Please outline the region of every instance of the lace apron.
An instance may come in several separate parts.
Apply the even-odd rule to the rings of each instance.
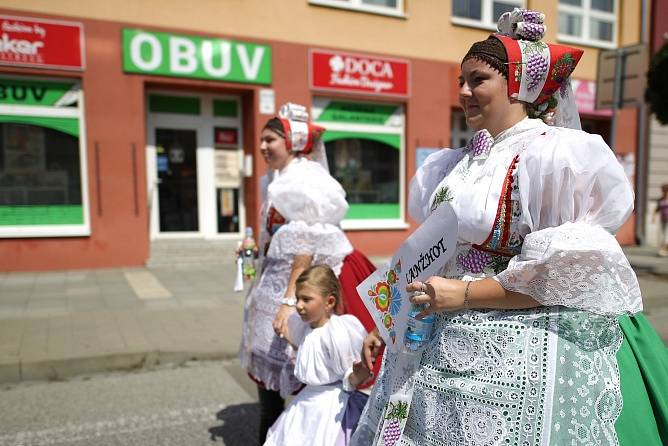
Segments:
[[[468,310],[438,314],[432,338],[422,355],[416,372],[396,370],[397,355],[388,352],[378,379],[354,437],[353,444],[391,446],[395,444],[407,445],[476,446],[511,445],[522,446],[576,444],[606,445],[617,444],[614,423],[621,410],[621,395],[616,355],[623,338],[616,319],[559,306],[547,306],[525,310]],[[493,227],[486,241],[479,245],[459,243],[455,255],[444,268],[443,276],[452,279],[475,280],[494,276],[506,268],[511,257],[521,251],[523,240],[518,227],[521,215],[516,166],[520,153],[510,161]],[[382,424],[389,396],[397,391],[393,384],[407,379],[413,388],[412,402],[401,439],[389,431],[376,436],[376,431]],[[441,202],[453,198],[446,184],[435,192],[432,210]],[[409,373],[403,379],[395,380],[393,373]]]

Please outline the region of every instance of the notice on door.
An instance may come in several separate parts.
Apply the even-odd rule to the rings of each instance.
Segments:
[[[215,152],[215,170],[216,188],[239,188],[241,184],[241,173],[239,157],[237,150],[231,150],[217,149]]]

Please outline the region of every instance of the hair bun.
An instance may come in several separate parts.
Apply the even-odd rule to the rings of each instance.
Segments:
[[[516,40],[520,40],[539,41],[544,37],[546,30],[544,23],[545,15],[537,11],[529,10],[520,8],[516,8],[511,12],[507,12],[501,15],[498,21],[497,26],[499,33]]]

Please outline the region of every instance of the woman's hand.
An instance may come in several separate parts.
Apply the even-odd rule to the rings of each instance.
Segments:
[[[362,353],[362,358],[367,369],[372,371],[376,359],[379,353],[381,348],[384,346],[384,342],[381,337],[377,328],[374,328],[366,337],[363,342]]]
[[[439,312],[457,310],[464,308],[465,298],[465,293],[467,282],[459,280],[447,279],[441,277],[433,276],[424,282],[415,281],[409,284],[406,288],[407,291],[412,292],[418,291],[424,293],[410,298],[411,302],[415,304],[428,304],[427,308],[416,316],[419,320],[429,314]]]
[[[274,331],[278,336],[282,338],[286,336],[288,329],[288,320],[291,315],[296,311],[295,307],[290,305],[282,304],[279,309],[272,324]]]

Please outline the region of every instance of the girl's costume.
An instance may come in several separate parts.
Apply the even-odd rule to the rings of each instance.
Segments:
[[[527,118],[493,138],[485,129],[477,133],[465,148],[441,150],[429,157],[411,182],[409,212],[420,222],[443,202],[448,201],[457,214],[459,238],[455,255],[443,269],[443,277],[463,280],[496,279],[505,289],[530,295],[543,306],[525,310],[466,310],[438,313],[432,338],[421,355],[416,372],[396,369],[397,355],[388,353],[353,440],[354,445],[590,445],[668,445],[668,354],[665,346],[642,315],[641,295],[636,276],[613,235],[633,211],[633,191],[623,170],[602,138],[577,130],[548,126],[540,120]],[[530,94],[564,101],[558,107],[569,101],[566,81],[580,56],[579,50],[497,36],[505,45],[509,61],[509,92],[524,100],[534,79],[543,77]],[[514,32],[531,31],[542,17],[533,11],[516,10],[499,22],[500,31],[509,23]],[[386,410],[396,382],[412,385],[412,402],[408,413]],[[547,55],[547,71],[528,73],[526,61],[537,54]],[[521,67],[518,79],[513,75],[514,65]],[[399,426],[407,416],[402,435]],[[386,428],[377,433],[384,420]]]
[[[362,344],[367,332],[357,318],[350,315],[337,316],[333,315],[325,325],[314,329],[302,322],[295,314],[290,323],[290,333],[294,342],[298,343],[298,347],[294,373],[297,378],[306,385],[297,395],[269,431],[265,446],[309,446],[313,445],[326,446],[336,446],[346,444],[344,429],[344,422],[355,424],[356,420],[350,420],[352,405],[348,404],[351,398],[366,397],[348,386],[348,377],[352,370],[352,362],[359,361]]]

